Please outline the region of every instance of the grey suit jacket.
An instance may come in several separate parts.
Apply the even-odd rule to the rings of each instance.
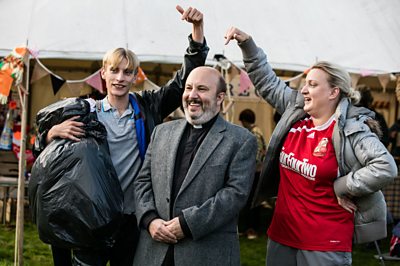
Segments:
[[[227,122],[219,116],[199,148],[191,165],[174,203],[169,201],[171,190],[177,149],[187,122],[183,119],[162,124],[155,127],[142,169],[135,181],[136,215],[140,226],[143,216],[150,211],[155,211],[162,219],[167,220],[174,218],[170,216],[170,204],[173,204],[173,216],[183,213],[184,218],[192,234],[192,238],[186,237],[175,244],[175,266],[216,265],[240,265],[240,255],[237,228],[237,222],[239,211],[245,204],[252,185],[255,168],[257,145],[256,138],[246,129]],[[139,244],[136,252],[134,265],[161,265],[168,249],[168,245],[153,240],[146,229],[141,228]]]

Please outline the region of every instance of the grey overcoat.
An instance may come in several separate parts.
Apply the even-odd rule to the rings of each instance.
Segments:
[[[163,220],[169,220],[182,213],[192,235],[181,240],[174,247],[175,266],[216,265],[240,265],[239,241],[237,231],[237,223],[239,211],[245,204],[250,191],[253,180],[257,147],[256,138],[246,129],[227,122],[219,116],[200,146],[190,167],[174,203],[169,201],[171,190],[175,162],[178,146],[187,122],[183,119],[162,124],[156,127],[153,133],[143,166],[135,182],[136,213],[139,226],[146,212],[155,211]],[[138,246],[135,257],[134,265],[161,265],[168,249],[168,245],[152,239],[147,229],[141,228]],[[170,216],[170,204],[173,204],[173,217]]]

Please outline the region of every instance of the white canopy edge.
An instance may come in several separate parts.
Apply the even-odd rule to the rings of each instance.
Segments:
[[[14,0],[0,2],[2,13],[0,17],[0,56],[5,56],[15,47],[28,43],[28,47],[39,51],[39,58],[51,58],[101,60],[104,53],[109,49],[117,47],[128,47],[137,53],[142,62],[181,63],[187,43],[186,37],[191,31],[191,25],[180,20],[180,15],[175,9],[176,2],[184,7],[193,6],[202,11],[205,17],[205,33],[210,50],[207,62],[212,62],[214,54],[223,54],[235,64],[243,65],[241,51],[234,42],[225,47],[223,37],[229,26],[236,26],[253,36],[257,44],[267,52],[271,65],[275,68],[296,71],[302,71],[319,59],[332,61],[346,68],[349,72],[358,73],[367,72],[374,74],[400,72],[400,0],[381,0],[377,1],[361,0],[252,0],[247,2],[227,0],[212,1],[196,0],[178,0],[174,3],[163,0],[153,0],[150,5],[147,0],[107,0],[99,2],[94,0],[52,0]]]

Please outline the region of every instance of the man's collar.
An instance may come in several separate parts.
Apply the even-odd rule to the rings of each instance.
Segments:
[[[187,123],[193,127],[191,128],[200,129],[205,128],[203,129],[210,128],[212,126],[217,119],[219,115],[219,112],[217,115],[212,118],[212,119],[207,122],[203,124],[197,125],[193,125],[189,123]]]
[[[103,97],[102,103],[102,107],[103,111],[107,112],[108,111],[111,109],[112,109],[112,107],[109,102],[108,100],[108,96],[107,95],[104,99]]]
[[[110,104],[108,100],[108,96],[107,96],[101,100],[102,104],[102,108],[104,112],[111,111],[109,110],[114,110],[115,108]],[[128,103],[128,107],[127,109],[131,111],[132,113],[133,111],[133,109],[130,103]]]

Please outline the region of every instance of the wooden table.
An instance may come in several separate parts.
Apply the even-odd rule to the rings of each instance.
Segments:
[[[0,187],[3,191],[3,197],[2,202],[3,200],[2,213],[2,223],[5,224],[6,222],[7,202],[9,200],[10,196],[10,190],[13,188],[17,188],[18,186],[18,178],[12,177],[10,177],[0,176]],[[25,182],[25,187],[29,186],[28,185],[28,181]]]
[[[0,150],[0,188],[3,193],[2,202],[3,200],[2,213],[2,219],[3,225],[6,221],[7,202],[10,197],[10,190],[13,188],[18,187],[18,159],[12,151],[8,151]]]

